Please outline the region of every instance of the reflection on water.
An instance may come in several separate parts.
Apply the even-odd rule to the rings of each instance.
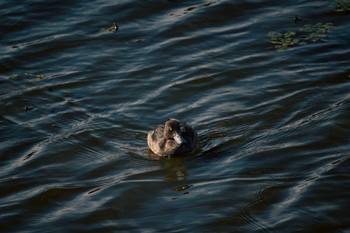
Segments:
[[[246,1],[181,1],[173,0],[139,1],[130,0],[120,1],[28,1],[15,3],[5,0],[0,7],[1,21],[0,114],[0,226],[3,232],[147,232],[349,232],[350,228],[347,207],[350,187],[348,170],[349,162],[350,63],[348,1]],[[200,150],[194,155],[176,158],[159,158],[149,153],[146,142],[147,132],[171,116],[188,122],[197,130],[200,137]]]
[[[165,170],[165,180],[168,181],[178,181],[185,180],[188,176],[188,168],[185,162],[185,160],[177,159],[168,159],[170,160],[166,160],[162,161],[161,166],[161,168]]]

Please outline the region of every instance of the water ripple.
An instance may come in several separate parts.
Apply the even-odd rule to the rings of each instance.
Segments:
[[[77,231],[102,232],[129,231],[168,232],[243,232],[348,231],[348,213],[345,207],[348,203],[349,127],[349,25],[346,12],[336,12],[335,2],[323,1],[259,1],[253,0],[242,2],[218,0],[181,1],[175,0],[140,1],[126,0],[116,2],[105,0],[90,1],[12,2],[4,0],[0,8],[1,52],[0,81],[0,223],[2,231],[11,232],[27,231],[64,232]],[[190,123],[199,132],[200,150],[192,156],[160,159],[149,153],[146,141],[147,132],[170,116]],[[276,51],[267,34],[272,31],[284,33],[319,23],[332,23],[335,27],[319,41],[295,45],[285,51]],[[118,31],[107,30],[115,22],[119,27]]]

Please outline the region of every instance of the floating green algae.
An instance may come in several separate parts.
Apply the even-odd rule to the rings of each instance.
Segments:
[[[291,31],[284,33],[277,32],[271,31],[273,32],[269,32],[268,35],[270,37],[270,41],[278,51],[282,51],[292,47],[298,44],[299,43],[299,39],[295,38],[296,34],[296,32]]]
[[[296,46],[303,45],[310,43],[314,43],[321,40],[325,40],[328,35],[328,32],[333,31],[334,27],[333,23],[319,23],[312,25],[308,24],[299,29],[295,31],[289,31],[284,33],[272,31],[267,34],[270,39],[270,41],[274,46],[277,51],[283,51]]]
[[[337,12],[341,12],[350,11],[350,0],[336,0],[335,5],[336,10]]]
[[[329,23],[321,24],[323,23],[319,23],[315,25],[306,25],[302,28],[299,30],[303,35],[303,41],[306,42],[317,42],[317,41],[325,39],[327,36],[328,32],[332,31],[334,28],[334,27],[333,23]]]

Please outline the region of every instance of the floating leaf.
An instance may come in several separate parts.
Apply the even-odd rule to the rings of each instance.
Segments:
[[[45,78],[45,75],[38,75],[29,73],[25,73],[24,76],[25,77],[29,78],[33,78],[40,79],[41,80]]]
[[[142,43],[146,42],[146,39],[135,39],[133,40],[132,41],[132,42],[137,43]]]
[[[40,80],[45,78],[45,76],[43,75],[35,75],[35,78],[41,79]]]
[[[106,29],[107,28],[102,28],[101,27],[100,32],[110,31],[108,32],[115,32],[119,30],[119,28],[117,24],[113,22],[111,26],[110,27]]]
[[[112,27],[111,25],[108,29],[108,31],[113,32],[117,31],[119,28],[117,24],[113,22]]]

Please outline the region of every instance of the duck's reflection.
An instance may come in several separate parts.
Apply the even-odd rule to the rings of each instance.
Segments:
[[[148,157],[149,155],[149,159],[156,160],[158,160],[161,167],[164,172],[164,179],[167,181],[178,181],[185,180],[188,176],[189,172],[188,168],[186,164],[186,159],[187,161],[188,157],[172,158],[174,157],[160,157],[155,155],[151,152],[149,152]]]
[[[168,181],[179,181],[184,180],[188,177],[189,171],[184,159],[167,159],[165,160],[161,160],[161,165],[165,172],[165,180]]]

